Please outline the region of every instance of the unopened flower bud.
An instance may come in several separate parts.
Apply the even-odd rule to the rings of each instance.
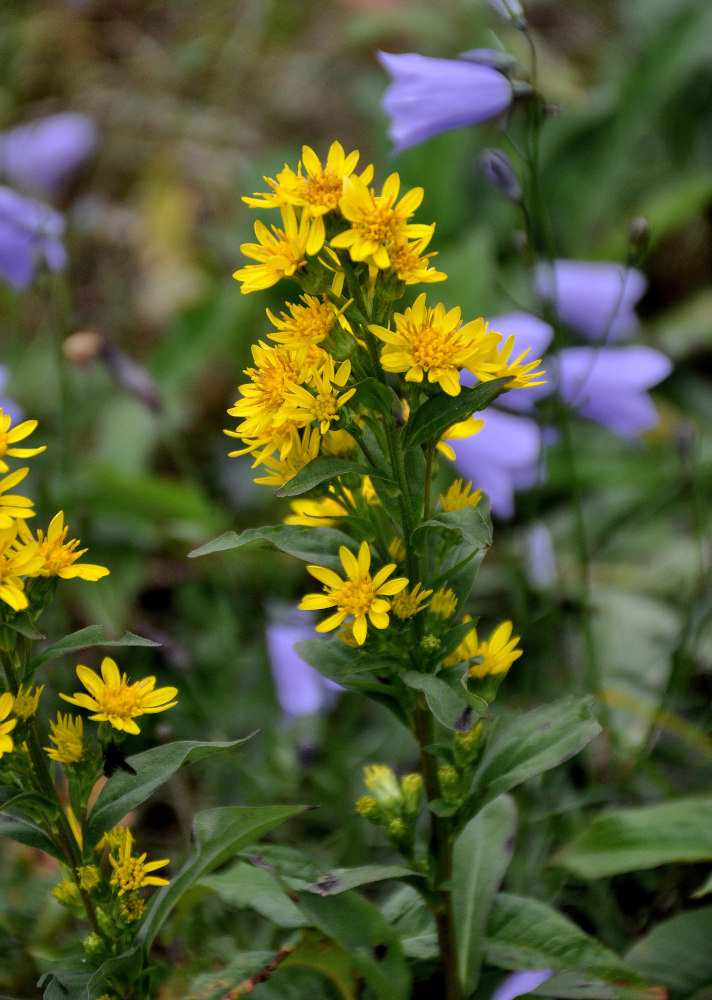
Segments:
[[[457,59],[491,67],[506,75],[510,73],[520,62],[511,54],[494,49],[488,48],[475,48],[458,54]]]
[[[424,653],[435,653],[440,649],[441,643],[440,639],[436,636],[431,634],[426,634],[422,639],[420,644]]]
[[[364,767],[364,781],[369,790],[373,792],[375,797],[382,808],[388,810],[400,807],[403,799],[400,787],[393,771],[387,765],[379,764],[371,764]]]
[[[376,799],[370,796],[362,796],[356,803],[356,809],[357,813],[372,822],[377,823],[381,821],[382,817],[382,811],[380,806]]]
[[[86,937],[83,942],[83,946],[86,953],[89,957],[95,958],[99,958],[103,957],[105,950],[104,942],[99,934],[92,931]]]
[[[405,812],[412,815],[417,815],[420,810],[421,794],[423,783],[422,775],[418,773],[408,773],[401,780],[401,788],[403,795]]]
[[[503,151],[496,149],[485,149],[478,158],[478,166],[483,176],[499,193],[512,202],[520,203],[522,198],[522,188],[510,159]]]
[[[522,31],[526,26],[526,21],[523,9],[519,0],[488,0],[490,7],[501,17],[505,20],[511,22],[513,26]]]
[[[629,252],[632,260],[638,260],[645,253],[648,248],[650,240],[650,229],[647,220],[640,216],[633,219],[628,230]]]
[[[406,832],[406,827],[404,821],[399,817],[393,817],[387,821],[386,830],[388,836],[397,839],[402,838]]]

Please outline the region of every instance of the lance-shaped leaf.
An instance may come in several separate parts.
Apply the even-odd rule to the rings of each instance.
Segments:
[[[352,539],[340,531],[329,527],[322,527],[316,530],[312,527],[284,524],[244,530],[240,535],[231,530],[190,553],[190,558],[216,552],[245,547],[258,548],[273,546],[281,551],[307,563],[312,563],[343,572],[338,552],[340,546],[345,546],[355,553],[358,547]]]
[[[279,927],[290,928],[305,926],[307,921],[296,905],[288,896],[285,888],[274,874],[265,867],[259,867],[244,861],[240,860],[225,869],[215,874],[203,876],[198,884],[214,891],[226,904],[239,910],[248,909],[258,913]]]
[[[55,846],[39,825],[25,817],[12,816],[7,818],[0,815],[0,837],[6,837],[40,850],[47,854],[60,860],[64,860],[62,854]]]
[[[392,389],[376,379],[372,378],[367,378],[356,385],[356,390],[352,403],[358,402],[358,408],[364,408],[379,413],[387,419],[392,419],[393,408],[400,409],[400,404],[398,398]]]
[[[712,860],[712,796],[707,795],[680,799],[650,806],[643,806],[607,813],[596,817],[591,825],[555,855],[553,862],[585,878],[594,879],[675,862],[690,862]]]
[[[109,646],[114,647],[157,647],[161,644],[151,640],[126,631],[119,639],[112,639],[106,636],[103,626],[94,625],[89,626],[62,638],[40,653],[32,662],[32,670],[48,661],[64,655],[68,655],[88,648]]]
[[[415,447],[428,442],[435,443],[451,425],[467,419],[473,413],[483,410],[499,396],[511,380],[507,377],[480,383],[471,389],[463,387],[458,395],[453,397],[443,393],[428,399],[410,418],[404,430],[404,446],[408,448]]]
[[[485,928],[495,896],[508,867],[513,853],[516,824],[516,808],[512,798],[503,795],[489,803],[479,814],[469,821],[455,841],[453,853],[452,902],[455,925],[457,929],[458,973],[465,996],[469,996],[477,986],[482,962]]]
[[[298,904],[316,927],[345,948],[350,955],[353,966],[360,972],[375,997],[379,1000],[410,1000],[411,979],[398,934],[385,920],[377,906],[354,893],[323,897],[306,892],[298,892]]]
[[[192,850],[183,868],[171,881],[169,885],[161,887],[154,897],[137,937],[147,951],[171,910],[188,890],[206,875],[234,856],[241,849],[256,842],[266,833],[289,818],[310,807],[298,805],[293,806],[237,807],[220,807],[199,813],[195,818]]]
[[[688,998],[709,996],[712,985],[712,906],[679,914],[654,928],[652,932],[636,943],[626,956],[626,961],[651,982],[667,987],[673,997],[683,1000]]]
[[[307,891],[321,896],[336,895],[359,886],[385,880],[409,877],[424,878],[412,869],[399,865],[369,865],[355,868],[340,868],[324,873],[313,883],[305,887]]]
[[[473,727],[477,719],[488,715],[488,706],[484,699],[467,691],[464,685],[458,682],[452,686],[444,680],[431,674],[423,674],[416,671],[405,671],[400,674],[401,680],[409,687],[423,692],[430,709],[437,719],[450,730],[468,733]]]
[[[240,745],[252,737],[254,733],[237,741],[208,743],[191,741],[182,741],[155,747],[126,759],[136,773],[132,774],[121,770],[113,774],[103,787],[89,816],[86,834],[87,842],[93,845],[126,814],[146,800],[150,794],[167,781],[179,768]]]
[[[281,487],[274,492],[277,497],[290,497],[300,495],[321,484],[345,475],[350,474],[386,479],[390,478],[388,473],[363,464],[322,455],[314,459],[298,471],[296,475]]]
[[[577,753],[602,730],[592,713],[592,698],[588,696],[570,696],[557,702],[538,708],[519,717],[495,734],[487,747],[473,779],[471,793],[466,806],[467,811],[479,808],[486,802],[532,777],[559,765]]]
[[[463,542],[472,549],[484,549],[490,547],[492,543],[492,526],[489,518],[484,516],[479,507],[465,507],[457,511],[441,512],[419,525],[413,533],[413,541],[416,546],[422,547],[424,543],[424,536],[427,532],[436,531],[443,533],[455,533],[458,537],[458,541]]]
[[[316,971],[330,980],[343,1000],[358,1000],[360,993],[360,984],[354,975],[353,963],[349,952],[337,942],[316,931],[309,931],[304,934],[301,940],[286,956],[280,964],[280,968],[301,967]],[[223,1000],[224,994],[215,1000]]]

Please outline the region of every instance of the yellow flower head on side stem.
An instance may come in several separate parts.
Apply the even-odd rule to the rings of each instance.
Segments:
[[[4,413],[0,406],[0,472],[7,472],[10,468],[4,460],[5,455],[18,458],[25,458],[32,457],[44,451],[46,446],[42,446],[34,448],[16,448],[16,443],[28,437],[37,427],[37,420],[31,420],[25,421],[11,428],[11,416]]]
[[[472,484],[469,480],[465,485],[462,479],[457,479],[452,482],[445,494],[439,496],[443,511],[450,512],[462,509],[466,507],[474,507],[478,505],[482,496],[482,489],[471,490]]]
[[[14,699],[13,710],[16,717],[21,720],[26,721],[34,717],[38,708],[39,699],[44,689],[44,685],[34,688],[30,685],[25,691],[23,683],[21,684]]]
[[[65,701],[94,712],[90,717],[93,721],[107,721],[117,730],[137,735],[140,730],[134,719],[142,715],[160,712],[174,706],[177,702],[172,700],[177,694],[177,688],[171,687],[155,688],[156,678],[152,676],[131,684],[125,674],[121,675],[113,658],[105,657],[101,665],[101,677],[88,667],[79,664],[76,669],[77,675],[88,693],[81,692],[73,696],[60,695]]]
[[[315,627],[318,632],[330,631],[339,627],[347,617],[353,616],[353,636],[358,646],[366,641],[369,620],[373,628],[384,629],[389,625],[390,602],[384,598],[400,593],[408,584],[407,578],[388,579],[396,568],[396,563],[385,565],[371,578],[370,571],[371,556],[367,542],[362,541],[357,557],[345,546],[340,547],[339,554],[345,573],[345,580],[332,570],[316,565],[307,566],[308,572],[323,584],[325,594],[306,594],[300,604],[300,609],[319,610],[335,607],[336,611]]]
[[[77,549],[81,542],[77,539],[66,541],[68,526],[64,525],[64,514],[60,510],[50,522],[46,535],[41,529],[37,529],[37,552],[42,558],[42,565],[27,575],[49,577],[57,576],[64,579],[79,578],[94,582],[110,573],[106,567],[94,564],[74,565],[77,561],[88,549]],[[19,524],[19,535],[25,543],[35,542],[34,537],[22,520]]]
[[[28,607],[28,600],[24,591],[25,582],[23,576],[33,576],[43,564],[44,560],[38,550],[38,543],[33,541],[24,543],[17,538],[17,530],[20,522],[14,521],[11,527],[0,531],[0,600],[7,604],[17,612]]]
[[[14,743],[12,738],[9,734],[15,727],[18,720],[14,718],[10,719],[7,718],[12,710],[14,701],[12,694],[9,692],[4,692],[0,697],[0,758],[6,753],[12,752],[14,748]]]
[[[43,748],[50,758],[65,765],[77,763],[82,757],[84,752],[83,721],[81,716],[63,715],[58,711],[56,723],[50,720],[50,739],[56,746]]]
[[[11,489],[24,479],[30,469],[26,467],[15,471],[0,480],[0,530],[11,527],[15,518],[26,518],[34,515],[32,500],[20,495],[6,494],[7,490]]]
[[[458,306],[448,311],[441,302],[433,308],[426,307],[426,296],[423,292],[404,313],[394,313],[395,330],[372,324],[368,329],[385,343],[381,355],[381,363],[385,371],[405,374],[406,381],[421,382],[426,375],[429,382],[438,384],[448,395],[455,396],[461,392],[459,372],[482,352],[488,338],[487,325],[483,318],[461,325],[461,311]]]
[[[255,224],[255,232],[258,242],[242,244],[240,249],[244,255],[259,262],[239,269],[233,274],[234,278],[242,283],[241,292],[246,293],[265,289],[275,284],[283,277],[290,277],[307,265],[307,257],[318,253],[324,241],[322,219],[316,227],[305,213],[298,222],[294,208],[290,204],[280,208],[284,229],[273,226],[269,230],[259,219]]]
[[[149,874],[169,863],[169,859],[146,862],[146,853],[139,856],[133,856],[131,849],[132,845],[128,841],[117,851],[118,857],[111,853],[109,857],[110,864],[114,870],[110,884],[118,887],[118,895],[122,896],[125,892],[131,892],[150,885],[160,886],[169,884],[169,880]]]
[[[511,621],[506,621],[499,624],[488,639],[478,643],[477,631],[473,628],[472,641],[476,646],[474,655],[482,658],[481,662],[473,664],[468,671],[469,676],[477,678],[500,674],[508,671],[513,662],[522,655],[523,650],[515,648],[520,640],[519,636],[511,636],[513,626]]]
[[[547,382],[543,376],[547,373],[537,367],[541,365],[541,359],[523,363],[526,356],[529,352],[529,347],[513,361],[508,360],[516,341],[514,336],[509,336],[501,346],[497,342],[493,347],[490,354],[475,359],[466,366],[481,382],[508,376],[511,380],[507,386],[507,390],[518,388],[526,388],[542,385]],[[501,340],[501,335],[495,333],[494,336]]]
[[[293,422],[299,428],[318,422],[321,435],[327,434],[332,423],[340,419],[339,409],[355,394],[355,387],[341,392],[350,376],[351,366],[350,361],[344,360],[336,370],[332,355],[327,355],[323,369],[313,373],[312,381],[313,393],[303,386],[295,384],[291,388],[280,411],[280,417],[285,421]]]
[[[302,304],[291,302],[286,304],[288,312],[281,312],[279,319],[267,308],[267,315],[277,332],[268,334],[270,339],[292,350],[307,348],[324,340],[329,334],[339,320],[340,312],[328,299],[306,294],[299,297]]]
[[[427,606],[427,599],[433,594],[433,590],[421,590],[422,585],[419,581],[409,594],[406,590],[395,596],[392,602],[392,611],[395,616],[403,621],[413,617]]]

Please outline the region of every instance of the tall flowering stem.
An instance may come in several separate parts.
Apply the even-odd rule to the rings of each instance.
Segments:
[[[512,354],[512,343],[480,318],[463,319],[460,309],[434,303],[419,288],[447,278],[432,265],[434,225],[413,221],[424,194],[420,188],[402,193],[399,175],[391,173],[380,190],[371,186],[373,166],[356,173],[359,155],[333,143],[324,165],[308,146],[300,164],[266,180],[269,190],[244,199],[251,207],[279,211],[284,226],[255,223],[257,243],[244,244],[244,255],[259,262],[241,267],[234,274],[246,294],[291,278],[301,292],[300,303],[288,302],[279,319],[266,311],[274,330],[252,350],[255,363],[230,413],[241,422],[225,433],[242,441],[234,456],[250,455],[254,466],[267,468],[255,481],[276,486],[278,496],[294,498],[281,527],[266,529],[277,546],[306,560],[308,572],[324,589],[305,594],[299,608],[328,614],[315,627],[323,637],[300,644],[299,654],[328,677],[385,703],[411,731],[418,748],[420,772],[398,780],[387,765],[370,765],[365,781],[372,794],[359,799],[358,812],[377,825],[418,874],[418,888],[432,911],[441,955],[442,996],[459,1000],[469,987],[460,969],[452,897],[453,845],[477,807],[466,795],[481,748],[481,722],[502,678],[518,653],[507,622],[493,634],[491,655],[464,613],[481,552],[491,543],[491,528],[481,491],[451,476],[441,439],[457,427],[458,437],[478,432],[482,424],[471,417],[506,390],[542,384],[540,362]],[[424,790],[429,822],[417,825]],[[442,495],[435,488],[444,477],[451,485]]]

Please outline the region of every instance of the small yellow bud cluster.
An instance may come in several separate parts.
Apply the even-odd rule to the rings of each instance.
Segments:
[[[412,854],[416,820],[420,812],[422,788],[423,782],[420,773],[410,773],[403,776],[399,781],[393,771],[387,765],[373,764],[364,767],[364,782],[373,795],[360,798],[356,804],[357,812],[375,825],[383,827],[389,840],[406,856]]]

